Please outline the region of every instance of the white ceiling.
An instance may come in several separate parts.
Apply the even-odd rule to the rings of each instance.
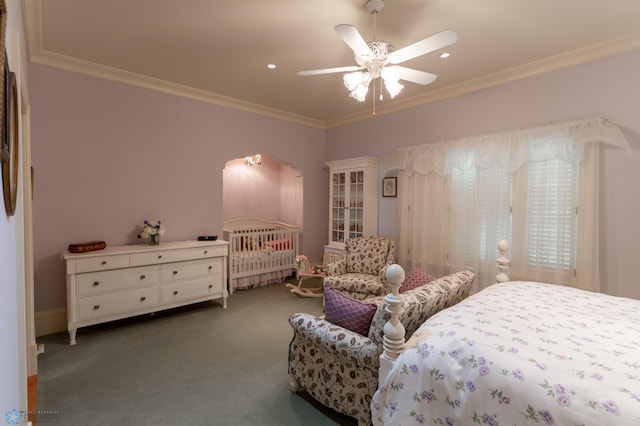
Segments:
[[[371,116],[373,108],[371,90],[364,104],[350,98],[339,74],[297,77],[299,70],[355,65],[352,52],[332,28],[338,24],[354,24],[367,41],[373,40],[374,18],[364,8],[365,0],[24,0],[29,54],[32,62],[103,77],[320,127],[331,127]],[[439,59],[439,51],[405,62],[405,66],[437,74],[437,80],[428,87],[406,82],[404,90],[395,98],[376,102],[378,115],[622,52],[640,48],[640,0],[386,0],[384,9],[377,17],[377,39],[389,42],[398,49],[445,29],[452,29],[458,33],[458,42],[446,49],[452,55],[447,60]],[[278,65],[275,70],[266,69],[269,62]]]

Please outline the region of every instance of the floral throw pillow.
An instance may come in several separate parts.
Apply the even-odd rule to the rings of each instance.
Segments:
[[[421,286],[434,280],[435,278],[418,267],[414,267],[406,276],[399,290],[399,293],[403,293]]]
[[[325,320],[329,322],[340,326],[364,336],[368,334],[372,319],[377,309],[377,305],[363,302],[347,296],[332,288],[328,285],[324,285]]]

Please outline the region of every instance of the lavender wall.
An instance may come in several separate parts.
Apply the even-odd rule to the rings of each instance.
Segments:
[[[327,174],[324,161],[370,155],[382,159],[380,177],[384,176],[390,156],[397,147],[601,115],[622,127],[635,150],[632,158],[617,150],[605,150],[602,161],[601,266],[605,292],[640,298],[640,287],[635,285],[633,264],[640,249],[640,200],[634,183],[640,181],[640,124],[636,118],[640,106],[640,52],[633,52],[408,110],[324,131],[99,79],[35,65],[31,67],[33,162],[36,172],[34,212],[36,311],[65,307],[64,268],[59,256],[69,243],[103,238],[110,245],[135,243],[135,226],[145,218],[163,220],[167,227],[166,240],[184,240],[205,233],[222,233],[222,172],[227,161],[260,152],[297,167],[303,176],[303,253],[320,260],[322,247],[326,243],[327,203]],[[395,199],[380,198],[379,234],[397,237]]]
[[[104,240],[110,245],[137,243],[135,227],[145,219],[161,219],[166,226],[166,241],[192,239],[201,234],[222,234],[223,210],[223,171],[226,161],[257,153],[267,154],[299,169],[304,177],[304,193],[319,195],[304,198],[305,243],[301,250],[320,260],[326,239],[327,207],[327,171],[324,167],[325,147],[325,131],[113,82],[32,64],[29,75],[32,112],[33,165],[35,169],[34,226],[35,312],[66,307],[65,271],[60,255],[70,243],[92,240]]]
[[[640,287],[637,283],[635,264],[640,248],[640,199],[637,184],[640,180],[640,121],[637,116],[640,109],[640,51],[633,52],[554,72],[416,108],[408,111],[382,116],[327,131],[327,161],[364,155],[372,155],[381,158],[381,177],[384,176],[390,158],[396,147],[417,145],[430,142],[553,123],[594,116],[604,116],[622,128],[633,148],[631,159],[623,151],[605,148],[602,160],[601,187],[601,272],[604,291],[617,295],[640,298]],[[395,199],[380,198],[379,234],[397,237]]]

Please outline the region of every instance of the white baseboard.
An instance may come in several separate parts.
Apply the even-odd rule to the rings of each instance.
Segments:
[[[67,330],[67,315],[66,308],[58,308],[49,310],[36,312],[34,313],[35,325],[35,335],[38,337]]]

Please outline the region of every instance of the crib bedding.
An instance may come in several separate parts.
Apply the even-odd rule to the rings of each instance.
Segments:
[[[372,420],[375,425],[410,425],[414,424],[459,425],[485,424],[490,425],[640,425],[640,300],[616,297],[555,285],[530,282],[510,282],[493,285],[460,303],[433,316],[416,331],[372,400]]]
[[[258,249],[235,252],[231,253],[230,260],[230,272],[233,277],[232,284],[234,289],[244,289],[284,282],[289,277],[295,274],[296,270],[292,265],[292,259],[295,259],[296,253],[292,250],[283,248],[290,244],[288,240],[279,240],[276,242],[266,242]]]
[[[229,271],[230,291],[282,282],[288,277],[295,274],[296,268],[296,256],[298,255],[299,231],[297,226],[254,218],[237,218],[224,221],[224,238],[230,242],[229,263]]]

